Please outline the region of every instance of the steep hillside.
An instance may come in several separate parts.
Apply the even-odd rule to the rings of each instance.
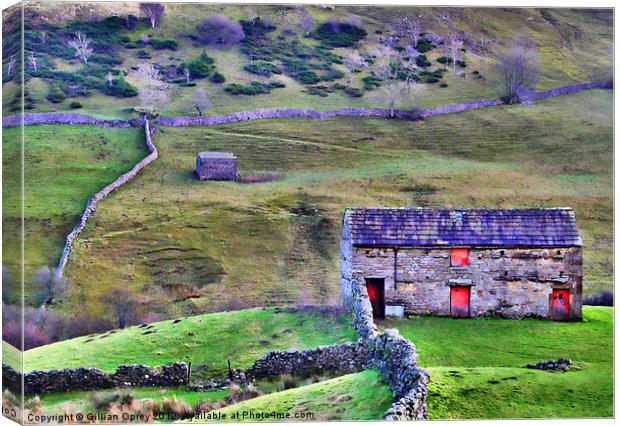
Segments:
[[[142,129],[106,129],[93,126],[46,125],[24,128],[24,164],[25,250],[26,294],[30,294],[31,280],[38,269],[45,266],[55,267],[62,252],[66,236],[76,224],[88,199],[96,192],[130,169],[147,154]],[[8,286],[18,286],[19,268],[21,257],[19,219],[21,215],[20,172],[22,141],[20,128],[3,129],[3,266],[7,266],[14,281],[4,283]]]
[[[151,324],[147,327],[136,326],[121,330],[112,330],[103,334],[85,336],[40,347],[24,352],[24,371],[79,367],[93,367],[108,371],[114,371],[118,365],[139,363],[155,366],[177,361],[192,361],[194,375],[209,374],[224,374],[229,359],[234,368],[246,368],[256,359],[273,349],[305,348],[357,340],[348,317],[318,312],[274,309],[264,308],[187,317],[179,321],[165,321]]]
[[[97,298],[116,285],[131,288],[148,300],[149,309],[179,314],[221,309],[229,305],[258,306],[291,303],[338,303],[338,258],[340,220],[346,206],[439,206],[490,207],[573,206],[585,245],[585,292],[612,289],[612,161],[608,154],[612,148],[612,92],[599,90],[540,101],[531,107],[501,107],[433,118],[416,123],[395,120],[339,118],[320,122],[308,119],[252,121],[212,127],[160,128],[154,139],[161,156],[135,180],[101,203],[97,214],[78,241],[66,274],[72,282],[82,284],[90,296],[86,306],[95,312],[103,309]],[[241,176],[271,176],[271,182],[252,184],[198,181],[192,176],[196,153],[205,150],[234,151],[238,156]]]
[[[85,112],[110,117],[128,116],[143,101],[137,97],[121,98],[102,94],[108,70],[117,78],[119,71],[126,72],[127,81],[140,89],[141,85],[135,67],[140,63],[154,63],[172,85],[171,100],[158,107],[165,114],[195,113],[189,102],[197,90],[207,89],[212,113],[236,111],[270,106],[327,109],[343,106],[386,106],[386,85],[378,80],[376,89],[365,78],[371,77],[372,50],[397,32],[395,27],[405,14],[419,17],[422,31],[446,38],[449,27],[461,32],[465,41],[461,54],[464,67],[453,68],[436,61],[446,54],[439,45],[425,52],[429,65],[421,61],[416,72],[420,80],[417,89],[404,95],[400,101],[402,107],[424,107],[499,95],[494,66],[497,58],[516,33],[530,35],[538,45],[541,61],[541,75],[538,88],[548,88],[571,83],[610,77],[613,14],[608,10],[553,9],[417,8],[320,7],[258,6],[253,7],[198,4],[169,4],[159,25],[153,30],[145,19],[138,20],[138,3],[85,4],[72,15],[59,20],[61,6],[52,2],[29,3],[27,29],[27,50],[38,52],[38,71],[30,70],[27,86],[34,101],[34,111],[69,110],[71,101],[80,101]],[[226,48],[203,45],[195,38],[201,33],[197,28],[203,18],[215,14],[246,21],[254,17],[260,18],[259,23],[244,27],[246,40]],[[336,20],[353,23],[367,33],[358,44],[348,47],[331,47],[321,36],[321,25]],[[91,38],[94,51],[92,63],[86,66],[75,59],[65,40],[74,36],[77,31],[83,31]],[[247,85],[253,80],[260,83],[281,82],[285,87],[252,96],[230,94],[225,88],[232,83]],[[341,59],[352,50],[357,50],[368,60],[349,82]],[[203,51],[211,58],[203,74],[197,70],[190,78],[192,84],[184,84],[183,67],[199,59]],[[265,60],[279,71],[269,77],[247,70]],[[67,84],[79,87],[66,90],[68,98],[56,104],[45,98],[55,89],[63,89]],[[3,107],[6,112],[16,85],[5,78]],[[225,82],[211,82],[215,71],[223,75]],[[309,36],[301,29],[305,21],[311,24]],[[6,43],[5,68],[12,51]],[[401,40],[395,47],[404,50],[408,43]],[[326,79],[317,82],[312,73]],[[71,77],[68,73],[77,73],[80,77]],[[346,86],[356,90],[347,93]],[[261,46],[268,46],[265,55]]]

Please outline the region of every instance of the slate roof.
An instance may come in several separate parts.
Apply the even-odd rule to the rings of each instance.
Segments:
[[[204,151],[206,152],[201,152],[197,155],[202,159],[235,159],[237,158],[235,154],[230,152],[229,152]]]
[[[559,247],[582,246],[582,241],[579,235],[573,210],[569,208],[490,209],[381,208],[355,208],[346,210],[345,217],[349,224],[353,245],[362,246],[498,246]]]

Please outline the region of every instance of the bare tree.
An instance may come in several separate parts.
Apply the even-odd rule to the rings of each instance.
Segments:
[[[347,72],[348,80],[348,84],[351,85],[352,83],[352,74],[357,70],[364,66],[365,66],[365,62],[363,58],[357,50],[352,50],[347,52],[343,58],[343,64]]]
[[[138,67],[136,74],[140,82],[139,98],[143,106],[153,111],[158,111],[162,105],[164,105],[168,102],[170,94],[170,85],[162,81],[159,71],[155,65],[151,63],[140,63]]]
[[[161,19],[165,12],[165,5],[160,3],[140,3],[140,6],[139,6],[141,14],[148,18],[150,22],[153,29],[158,25]]]
[[[395,111],[395,107],[402,95],[406,93],[410,94],[413,90],[418,88],[417,79],[414,71],[416,68],[415,62],[411,58],[407,60],[398,52],[390,47],[382,45],[374,49],[372,53],[375,58],[372,68],[373,74],[382,79],[385,83],[387,99],[390,111],[390,116],[394,117]]]
[[[106,76],[106,83],[104,84],[111,86],[113,83],[113,76],[111,71],[108,71],[107,75]]]
[[[7,75],[11,75],[13,72],[15,67],[16,61],[16,55],[14,55],[10,57],[7,67]]]
[[[305,35],[306,35],[310,34],[314,26],[314,21],[312,17],[309,12],[305,8],[301,8],[300,10],[299,8],[299,14],[301,19],[301,23],[300,26]]]
[[[46,45],[47,41],[47,33],[45,31],[41,31],[39,34],[39,38],[42,45]]]
[[[464,44],[463,34],[453,29],[451,29],[448,33],[444,39],[444,47],[446,55],[452,60],[453,72],[456,72],[456,65],[457,61],[461,60],[461,50]]]
[[[422,24],[420,20],[417,16],[407,14],[397,20],[394,25],[397,32],[399,36],[404,38],[411,43],[414,48],[419,43],[421,33],[423,33],[423,29]]]
[[[59,300],[67,294],[68,288],[68,282],[53,270],[48,267],[43,267],[36,272],[32,285],[34,291],[33,293],[35,301],[38,305],[51,304]]]
[[[31,68],[36,72],[38,67],[37,61],[35,56],[34,53],[35,52],[29,52],[29,59]]]
[[[116,318],[118,327],[122,329],[131,321],[135,318],[138,304],[132,293],[128,290],[124,288],[114,288],[109,294],[104,297],[104,301],[112,310]]]
[[[498,71],[503,92],[503,97],[506,102],[511,103],[518,102],[520,94],[527,88],[531,88],[536,84],[539,74],[539,61],[537,49],[535,42],[529,37],[520,35],[513,38],[511,45],[509,45],[505,53],[500,57],[498,65]]]
[[[207,44],[224,46],[228,46],[239,43],[240,41],[244,39],[245,35],[239,22],[230,19],[221,15],[213,15],[205,18],[198,26],[198,38],[202,43]]]
[[[90,46],[91,40],[87,36],[80,32],[77,32],[74,38],[68,41],[68,45],[75,50],[75,57],[79,58],[86,66],[88,63],[88,58],[93,54],[93,50]]]
[[[192,97],[188,102],[189,106],[193,109],[195,109],[199,116],[202,116],[205,111],[210,107],[210,103],[208,94],[207,90],[203,88],[198,88],[200,89],[195,90]]]
[[[183,69],[183,74],[185,78],[187,83],[191,82],[190,81],[191,76],[189,68],[186,65]]]

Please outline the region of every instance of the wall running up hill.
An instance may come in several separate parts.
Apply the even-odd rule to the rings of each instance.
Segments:
[[[150,132],[150,126],[148,120],[144,120],[145,138],[147,147],[151,153],[138,163],[128,172],[122,175],[113,182],[105,187],[97,193],[89,200],[77,226],[73,230],[66,238],[65,246],[57,267],[56,272],[56,276],[62,276],[69,257],[74,239],[80,234],[86,225],[88,218],[95,212],[97,203],[105,198],[112,192],[128,182],[132,179],[146,166],[158,158],[158,153],[156,148],[151,141]]]

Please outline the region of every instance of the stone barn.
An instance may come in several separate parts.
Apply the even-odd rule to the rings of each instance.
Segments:
[[[365,284],[376,317],[412,315],[430,315],[460,317],[481,316],[496,316],[510,318],[537,317],[557,320],[582,319],[582,242],[577,229],[574,212],[571,208],[499,209],[370,208],[355,208],[345,210],[341,238],[341,296],[345,307],[351,307],[351,291],[354,280]]]
[[[237,158],[234,153],[226,152],[200,152],[196,158],[196,175],[201,180],[237,180]]]

